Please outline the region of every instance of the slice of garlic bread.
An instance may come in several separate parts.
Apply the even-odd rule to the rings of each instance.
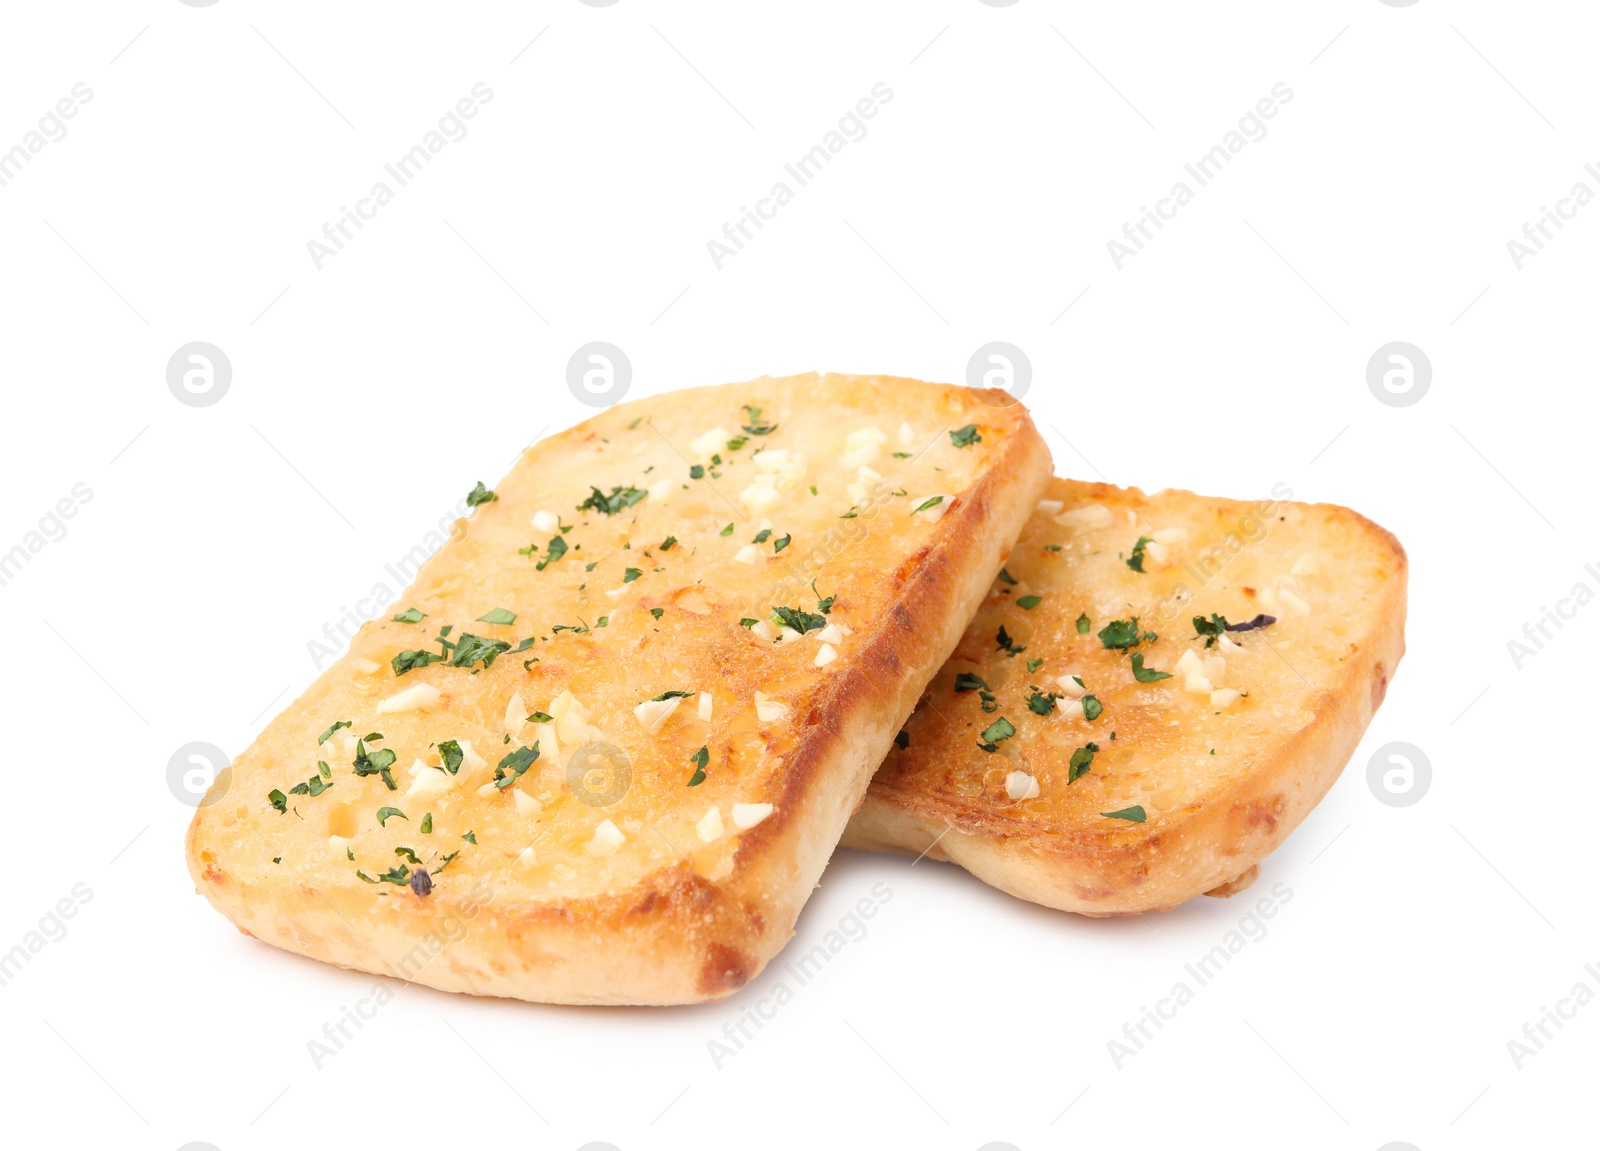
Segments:
[[[256,739],[196,813],[188,838],[189,867],[204,896],[246,933],[301,955],[451,990],[563,1003],[666,1004],[721,999],[752,978],[784,943],[871,776],[930,677],[950,653],[1050,477],[1049,453],[1024,411],[999,393],[889,378],[810,375],[691,390],[619,405],[528,450],[505,479],[468,499],[474,509],[396,603]]]
[[[1268,500],[1245,502],[1055,479],[1023,533],[989,596],[880,769],[842,844],[951,860],[1003,891],[1048,906],[1100,917],[1170,908],[1200,893],[1230,894],[1254,880],[1258,863],[1296,827],[1336,779],[1380,703],[1404,649],[1407,557],[1393,536],[1347,508],[1291,503],[1282,487]]]

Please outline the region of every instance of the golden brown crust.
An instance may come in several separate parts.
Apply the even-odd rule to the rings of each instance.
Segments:
[[[187,836],[190,869],[201,892],[245,933],[306,956],[450,990],[564,1003],[685,1003],[723,998],[754,977],[783,944],[871,775],[930,675],[949,654],[1049,475],[1049,453],[1022,409],[998,394],[877,377],[809,376],[709,388],[621,405],[528,451],[462,533],[419,569],[414,584],[233,764],[231,791],[198,811]],[[512,690],[532,712],[566,688],[590,706],[592,725],[628,756],[633,782],[616,805],[596,810],[574,799],[559,769],[575,741],[536,762],[519,784],[541,807],[528,816],[488,784],[487,768],[443,796],[408,801],[404,769],[413,756],[437,759],[436,742],[467,735],[490,766],[506,748],[499,739]],[[760,448],[811,453],[810,472],[784,492],[786,502],[723,536],[723,522],[738,520],[753,447],[720,452],[716,483],[687,480],[689,441],[705,429],[778,419]],[[501,605],[546,633],[552,623],[584,620],[589,631],[550,633],[528,651],[470,672],[436,663],[393,678],[386,661],[400,649],[428,646],[439,622],[484,632],[476,614]],[[851,470],[831,463],[847,431],[881,423],[891,439],[903,418],[917,438],[906,455],[872,463],[887,482],[862,530],[837,526]],[[826,667],[813,667],[814,637],[773,646],[736,622],[759,601],[795,604],[813,581],[836,600],[828,620],[851,628]],[[373,725],[399,753],[395,792],[329,750]],[[715,694],[714,719],[700,723],[688,698],[657,735],[643,732],[631,708],[660,690],[682,686]],[[674,486],[611,517],[572,510],[589,485],[643,484],[667,471]],[[360,880],[394,864],[400,847],[434,864],[451,848],[462,849],[425,899],[403,885]],[[571,522],[569,555],[540,576],[515,547],[556,533],[527,528],[531,513],[545,508]],[[305,778],[318,754],[331,761],[333,788],[321,797],[289,796],[285,815],[268,806],[265,791]],[[421,682],[440,690],[440,703],[419,716],[375,713],[376,700]],[[787,558],[764,546],[755,565],[731,558],[767,517],[795,539]],[[598,859],[584,845],[603,816],[624,832],[625,845]],[[782,720],[756,721],[750,694],[765,685],[792,709]],[[910,516],[907,505],[953,475],[940,518]],[[771,803],[773,813],[746,830],[730,823],[733,803]],[[696,836],[696,819],[714,805],[727,827],[708,844]],[[712,748],[705,783],[688,790],[691,751]],[[947,433],[972,422],[983,441],[958,451]],[[356,724],[319,749],[315,735],[336,717]],[[422,626],[388,619],[411,605],[428,613]],[[406,810],[379,827],[372,812],[382,803]],[[517,725],[510,746],[533,743],[534,726]],[[421,810],[434,816],[430,836],[418,830]],[[764,408],[765,417],[740,416],[739,404]],[[591,573],[570,558],[599,556]]]
[[[907,728],[911,747],[891,752],[841,843],[845,846],[920,854],[957,863],[998,888],[1035,902],[1088,915],[1119,915],[1169,908],[1206,891],[1228,893],[1301,822],[1334,782],[1381,701],[1404,649],[1406,554],[1391,534],[1345,508],[1274,501],[1268,517],[1260,504],[1055,480],[1049,490],[1071,527],[1042,512],[1033,516],[1006,567],[1022,582],[996,588]],[[1235,623],[1248,619],[1267,597],[1280,622],[1236,637],[1244,650],[1227,662],[1227,685],[1252,694],[1220,708],[1186,691],[1182,674],[1155,685],[1134,681],[1124,652],[1106,650],[1094,634],[1113,616],[1140,615],[1161,637],[1140,647],[1150,667],[1170,670],[1184,649],[1207,653],[1193,634],[1190,616],[1219,612]],[[1044,659],[1037,676],[1010,675],[997,712],[1017,718],[1004,769],[1031,771],[1045,792],[1034,800],[1012,801],[971,746],[978,696],[949,690],[958,670],[996,681],[1016,672],[1022,658]],[[1099,722],[1035,715],[1018,706],[1024,681],[1050,691],[1048,676],[1071,669],[1107,704]],[[1175,527],[1190,534],[1165,565],[1135,574],[1126,564],[1137,538]],[[1194,558],[1237,524],[1255,520],[1262,531],[1218,565]],[[1089,775],[1068,783],[1067,755],[1093,738],[1101,749]],[[997,651],[992,638],[1000,624],[1032,629],[1020,658]],[[1100,813],[1141,802],[1149,810],[1143,824],[1107,818]],[[1094,528],[1078,528],[1074,508],[1112,509],[1110,520]],[[1018,613],[1015,597],[1037,590],[1045,596],[1032,613]],[[1080,613],[1093,618],[1088,635],[1073,626]]]

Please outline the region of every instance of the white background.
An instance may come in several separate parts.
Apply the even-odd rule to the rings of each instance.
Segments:
[[[1519,1069],[1506,1045],[1600,961],[1588,819],[1600,794],[1590,727],[1597,607],[1586,607],[1518,670],[1506,644],[1600,565],[1593,501],[1597,206],[1587,207],[1518,271],[1505,245],[1600,161],[1594,14],[1590,5],[1348,1],[1305,4],[858,3],[341,3],[126,1],[7,5],[0,37],[0,149],[16,143],[80,81],[93,97],[0,191],[3,552],[81,482],[93,496],[0,592],[6,624],[7,843],[0,952],[20,943],[78,882],[93,895],[0,992],[0,1122],[8,1145],[247,1148],[460,1145],[553,1147],[1082,1146],[1110,1138],[1140,1146],[1482,1148],[1555,1144],[1561,1128],[1590,1128],[1600,1006],[1587,1006]],[[320,1070],[305,1046],[375,983],[244,939],[194,894],[181,851],[189,811],[167,788],[168,757],[191,740],[238,752],[317,670],[307,647],[480,478],[492,484],[526,442],[587,415],[563,381],[571,351],[596,338],[626,349],[638,394],[815,368],[963,381],[974,348],[1005,339],[1032,360],[1031,405],[1065,475],[1254,498],[1285,482],[1299,499],[1348,503],[1396,532],[1412,557],[1409,652],[1352,766],[1245,896],[1127,922],[1077,919],[1004,898],[949,866],[842,853],[803,914],[794,948],[812,947],[879,881],[893,894],[860,937],[720,1068],[706,1046],[773,990],[781,964],[723,1005],[665,1010],[558,1009],[406,989]],[[494,97],[430,166],[319,272],[305,246],[480,81]],[[881,80],[894,96],[853,142],[720,272],[705,246]],[[1253,142],[1120,272],[1105,246],[1280,81],[1294,96]],[[1293,894],[1257,939],[1120,1070],[1106,1047],[1280,882]],[[168,357],[194,339],[225,350],[234,380],[214,407],[184,406],[165,385]],[[1393,408],[1367,389],[1367,359],[1393,339],[1424,349],[1434,382],[1418,404]],[[1420,803],[1391,808],[1368,789],[1367,760],[1391,740],[1422,748],[1434,775]]]

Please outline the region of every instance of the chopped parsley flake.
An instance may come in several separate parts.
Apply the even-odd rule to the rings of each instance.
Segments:
[[[702,479],[705,474],[705,470],[702,465],[696,464],[691,466],[690,471],[690,478],[696,480]]]
[[[464,754],[458,742],[454,740],[441,741],[438,746],[444,768],[451,776],[456,774],[464,759]]]
[[[639,568],[629,567],[624,570],[623,583],[628,584],[640,578],[643,573]]]
[[[957,448],[965,448],[982,441],[982,436],[978,433],[976,424],[970,424],[958,429],[952,430],[949,434],[953,445]]]
[[[483,622],[495,625],[512,625],[518,617],[507,609],[497,607],[477,618],[477,622]]]
[[[1035,686],[1030,687],[1031,694],[1027,702],[1029,709],[1036,714],[1043,715],[1049,715],[1055,708],[1056,701],[1062,697],[1055,693],[1043,693]]]
[[[1083,612],[1076,621],[1076,629],[1079,634],[1088,634],[1091,627],[1091,621],[1087,614]]]
[[[408,817],[398,808],[385,806],[379,809],[376,817],[381,826],[386,826],[386,822],[388,818],[397,817],[405,819],[409,822]]]
[[[311,797],[315,797],[330,789],[333,785],[327,782],[319,775],[313,775],[307,781],[294,785],[290,790],[291,795],[307,795]]]
[[[976,674],[963,672],[956,675],[954,683],[954,691],[959,693],[968,692],[979,689],[988,690],[988,684]]]
[[[754,544],[760,544],[766,542],[771,536],[771,529],[763,529],[750,541]]]
[[[1146,571],[1144,567],[1145,551],[1147,545],[1154,541],[1141,535],[1136,542],[1130,556],[1125,562],[1128,567],[1134,571],[1142,574]]]
[[[1075,750],[1069,760],[1069,770],[1068,781],[1069,785],[1089,772],[1095,755],[1100,750],[1097,743],[1091,741],[1082,747]]]
[[[659,550],[664,551],[670,550],[678,542],[675,536],[668,535],[659,546]]]
[[[940,505],[943,501],[943,496],[934,496],[928,498],[915,508],[911,514],[915,515],[921,512]]]
[[[1127,620],[1114,620],[1099,631],[1098,637],[1106,649],[1126,649],[1136,646],[1141,642],[1155,639],[1154,633],[1140,633],[1137,616]]]
[[[774,552],[778,553],[782,551],[791,543],[792,537],[789,533],[783,536],[773,540]]]
[[[1000,571],[998,577],[999,582],[1009,585],[1015,585],[1018,581],[1009,573],[1007,569],[1003,567]]]
[[[1017,730],[1012,723],[1004,717],[1000,717],[982,731],[978,745],[985,752],[993,753],[998,750],[998,743],[1015,735]]]
[[[820,630],[828,624],[824,615],[809,613],[801,609],[784,606],[775,606],[773,611],[783,625],[803,634],[811,630]]]
[[[728,537],[734,532],[734,524],[730,522],[725,528],[720,531],[719,535],[722,537]]]
[[[511,646],[507,641],[487,639],[463,632],[455,645],[453,658],[448,661],[451,667],[471,668],[474,663],[481,660],[485,669],[490,667],[497,656],[509,650]]]
[[[631,487],[614,486],[608,496],[597,487],[591,487],[591,495],[578,506],[578,510],[594,510],[608,516],[616,515],[645,498],[648,493],[644,490]]]
[[[341,720],[334,723],[319,735],[317,742],[320,745],[326,742],[334,733],[343,728],[348,728],[352,726],[352,721],[343,721]]]
[[[748,414],[751,424],[742,425],[742,430],[753,436],[765,436],[776,430],[778,425],[761,421],[762,408],[744,405],[744,409]],[[733,440],[728,445],[730,449],[736,450]]]
[[[389,790],[397,790],[391,774],[391,769],[397,757],[391,749],[380,749],[369,753],[364,740],[357,740],[357,753],[352,765],[354,774],[359,777],[379,775]]]
[[[706,770],[709,760],[709,754],[707,746],[703,746],[689,757],[691,762],[695,764],[696,769],[686,785],[692,787],[698,785],[706,779]]]
[[[1018,606],[1026,610],[1031,610],[1037,606],[1041,602],[1043,597],[1036,595],[1027,595],[1018,598],[1016,602]]]
[[[539,745],[536,740],[532,747],[522,746],[505,756],[496,767],[494,787],[503,790],[511,786],[539,757]]]
[[[1042,657],[1037,659],[1028,659],[1026,662],[1029,674],[1034,674],[1045,661]]]
[[[997,650],[1002,651],[1013,657],[1025,650],[1025,647],[1016,644],[1006,631],[1005,627],[1001,625],[998,630],[996,640]]]
[[[269,803],[281,814],[286,813],[287,809],[287,797],[280,789],[272,789],[268,794]]]
[[[1136,805],[1116,811],[1100,813],[1104,817],[1124,820],[1136,823],[1142,823],[1146,821],[1146,813],[1142,805]]]
[[[563,537],[558,536],[551,539],[546,549],[546,558],[536,565],[536,570],[543,571],[552,563],[558,560],[568,552],[568,545]]]
[[[469,508],[493,501],[498,498],[494,491],[485,488],[484,484],[480,480],[466,497],[466,503]]]
[[[1134,677],[1137,681],[1146,683],[1159,681],[1171,677],[1170,673],[1144,667],[1144,658],[1142,653],[1134,653],[1131,658],[1132,669]]]
[[[425,614],[413,607],[392,618],[392,622],[413,623],[417,623],[426,618]]]
[[[432,817],[431,812],[425,815],[420,826],[420,832],[423,834],[431,834],[433,829]]]
[[[1085,718],[1090,721],[1096,720],[1103,713],[1103,704],[1092,694],[1086,694],[1081,700]]]

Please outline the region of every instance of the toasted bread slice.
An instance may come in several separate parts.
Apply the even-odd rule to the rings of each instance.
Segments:
[[[1404,648],[1407,557],[1393,536],[1347,508],[1270,500],[1243,502],[1056,479],[952,658],[935,678],[848,828],[843,845],[947,858],[1003,891],[1048,906],[1100,917],[1167,909],[1201,893],[1230,894],[1253,880],[1258,863],[1295,828],[1332,785],[1381,701]]]
[[[809,375],[686,391],[619,405],[530,449],[417,575],[393,609],[361,629],[348,652],[266,728],[197,811],[187,840],[190,869],[203,894],[245,933],[302,955],[450,990],[562,1003],[667,1004],[721,999],[753,977],[784,943],[873,772],[927,682],[951,651],[1049,478],[1049,453],[1023,410],[1002,394],[888,378]]]

